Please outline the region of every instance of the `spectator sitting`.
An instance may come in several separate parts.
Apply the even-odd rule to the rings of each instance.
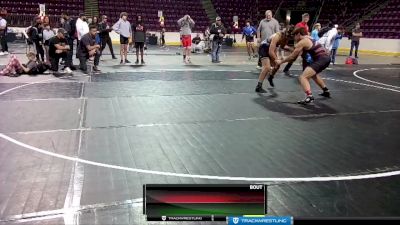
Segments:
[[[0,71],[0,75],[3,76],[11,76],[15,77],[20,75],[22,74],[26,74],[35,75],[43,73],[48,69],[48,66],[37,62],[36,54],[30,51],[27,55],[28,60],[29,60],[26,64],[22,64],[15,55],[11,56],[9,61],[5,67],[1,70]]]
[[[193,53],[201,51],[204,49],[205,45],[204,41],[201,40],[200,35],[201,34],[197,33],[196,38],[195,36],[192,40],[192,51]]]
[[[87,64],[86,64],[88,59],[93,60],[94,57],[94,64],[93,71],[97,73],[101,72],[98,68],[101,53],[100,48],[102,47],[98,44],[96,44],[96,40],[97,26],[91,25],[89,29],[89,33],[83,35],[80,41],[79,48],[78,47],[79,54],[80,68],[85,74],[89,73],[87,71]]]
[[[198,45],[201,41],[200,35],[198,32],[195,38],[193,38],[192,43]]]
[[[70,49],[70,47],[66,38],[65,39],[66,32],[63,28],[59,28],[57,32],[57,35],[53,37],[49,40],[49,54],[51,65],[51,70],[55,71],[54,72],[54,75],[57,76],[61,75],[58,71],[59,60],[62,59],[65,61],[64,73],[71,74],[72,70],[71,71],[70,67],[72,63],[67,56]]]
[[[204,51],[206,52],[210,52],[211,50],[210,35],[211,35],[210,33],[210,29],[208,26],[204,32],[205,47]]]

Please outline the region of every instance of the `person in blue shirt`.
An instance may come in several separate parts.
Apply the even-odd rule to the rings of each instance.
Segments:
[[[313,27],[313,30],[311,34],[312,39],[315,39],[313,40],[318,41],[319,39],[319,38],[318,34],[321,29],[321,25],[320,23],[316,23]]]
[[[257,57],[255,53],[254,38],[255,37],[257,32],[255,28],[252,26],[251,25],[249,20],[246,21],[246,25],[243,29],[243,31],[242,42],[245,37],[246,37],[246,41],[247,51],[249,56],[249,60],[251,60],[252,56],[255,58]]]
[[[342,34],[343,29],[340,27],[337,28],[338,32],[338,33],[335,38],[334,43],[332,47],[331,54],[330,52],[331,59],[331,63],[334,64],[335,64],[335,60],[337,52],[338,46],[339,48],[340,41],[343,37],[343,32]]]

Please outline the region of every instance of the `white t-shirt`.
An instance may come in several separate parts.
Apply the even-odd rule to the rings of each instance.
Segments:
[[[3,18],[1,18],[0,21],[0,27],[4,27],[3,28],[7,26],[7,21]]]
[[[330,51],[331,51],[335,40],[335,38],[338,33],[337,29],[334,27],[323,35],[318,41],[324,48]]]
[[[48,30],[44,29],[43,32],[43,40],[46,41],[55,36],[54,32],[52,31],[54,30]]]
[[[78,17],[76,24],[77,36],[78,40],[80,40],[82,36],[88,33],[89,33],[89,27],[87,23],[87,22],[84,21],[79,18]]]

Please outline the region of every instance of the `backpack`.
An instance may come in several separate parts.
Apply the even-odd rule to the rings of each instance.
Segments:
[[[324,34],[331,30],[333,28],[327,27],[325,27],[321,29],[318,33],[318,37],[320,37],[320,38],[324,36]]]
[[[358,65],[358,60],[357,59],[352,57],[347,57],[349,58],[346,58],[345,64],[350,65]]]

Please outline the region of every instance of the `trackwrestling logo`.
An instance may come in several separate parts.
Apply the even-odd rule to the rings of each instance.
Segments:
[[[249,224],[256,225],[260,224],[265,225],[292,225],[293,223],[293,218],[291,217],[279,217],[265,216],[255,217],[249,216],[245,216],[243,217],[229,217],[228,221],[228,225],[240,225]]]

